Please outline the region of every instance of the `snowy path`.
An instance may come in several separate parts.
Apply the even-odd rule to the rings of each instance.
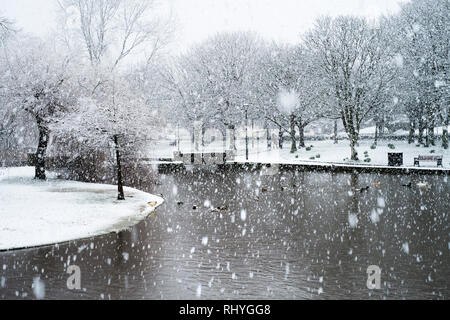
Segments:
[[[158,206],[164,202],[162,198],[131,188],[125,188],[126,201],[116,201],[117,186],[93,184],[61,180],[57,180],[50,174],[48,181],[42,182],[33,180],[34,168],[26,167],[24,168],[0,168],[0,250],[37,246],[89,237],[122,230],[135,224],[145,218]]]

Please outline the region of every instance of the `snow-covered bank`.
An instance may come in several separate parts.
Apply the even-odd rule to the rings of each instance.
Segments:
[[[375,149],[371,149],[372,141],[365,140],[361,141],[357,149],[360,161],[350,161],[350,149],[348,141],[340,141],[337,145],[329,140],[324,141],[307,141],[306,145],[310,147],[300,149],[294,154],[290,154],[290,143],[286,142],[283,149],[267,150],[264,151],[250,152],[249,161],[254,162],[270,163],[309,164],[331,164],[352,166],[354,165],[371,167],[374,166],[388,166],[388,153],[393,152],[398,152],[403,153],[403,167],[408,168],[414,168],[414,158],[420,155],[443,155],[443,169],[450,169],[450,149],[446,150],[439,146],[435,146],[427,148],[421,147],[402,141],[380,141]],[[431,168],[436,169],[436,161],[432,162],[424,162],[420,163],[420,169]],[[245,152],[239,151],[235,161],[240,162],[245,161]]]
[[[125,229],[144,219],[158,206],[164,202],[162,198],[131,188],[125,188],[126,201],[116,201],[117,187],[112,185],[93,184],[55,179],[55,175],[49,174],[49,179],[43,182],[33,180],[34,168],[30,167],[22,168],[0,168],[0,250],[38,246],[95,236]]]
[[[245,151],[245,143],[241,142],[237,144],[237,153],[235,158],[235,162],[242,163],[248,162],[255,163],[289,164],[310,165],[331,165],[353,167],[388,167],[388,153],[395,152],[403,153],[403,164],[402,168],[410,168],[414,169],[414,158],[420,155],[443,155],[443,168],[437,168],[437,161],[429,162],[422,162],[419,169],[439,170],[443,169],[446,170],[450,169],[450,149],[444,149],[439,145],[426,148],[422,146],[418,147],[414,144],[409,144],[405,141],[393,141],[381,140],[375,149],[371,148],[373,144],[373,140],[361,140],[357,148],[360,161],[350,161],[350,148],[348,140],[341,140],[338,144],[334,144],[333,140],[324,140],[322,141],[306,141],[305,144],[309,147],[300,149],[294,154],[290,154],[290,141],[285,141],[283,149],[268,149],[265,143],[249,143],[249,157],[248,161],[246,160]],[[153,149],[149,156],[154,159],[163,158],[173,158],[173,154],[177,147],[166,144],[160,143],[157,148]],[[213,143],[202,148],[201,151],[208,152],[223,152],[223,145],[221,143]],[[180,148],[181,152],[192,152],[193,149],[189,140]],[[158,161],[153,161],[152,164],[158,164]]]

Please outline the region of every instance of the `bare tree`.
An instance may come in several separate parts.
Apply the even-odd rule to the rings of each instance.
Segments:
[[[383,30],[369,25],[364,18],[348,17],[339,17],[334,19],[327,17],[318,20],[313,30],[304,36],[305,44],[316,64],[317,70],[333,91],[336,101],[336,111],[340,114],[345,130],[348,135],[350,142],[352,160],[358,160],[356,148],[359,138],[360,124],[366,120],[377,107],[385,103],[384,97],[386,88],[388,88],[393,78],[393,73],[389,71],[392,59],[389,47],[384,45],[384,37]]]
[[[158,2],[154,0],[58,0],[59,6],[61,10],[63,29],[72,34],[67,41],[71,41],[71,37],[78,35],[85,44],[89,60],[93,66],[107,61],[112,70],[116,68],[122,60],[134,53],[136,49],[147,50],[147,59],[151,59],[167,43],[172,31],[171,20],[160,18],[156,12]]]
[[[17,30],[14,26],[14,22],[10,20],[5,17],[0,16],[0,40],[2,41],[6,38],[13,33],[17,32]]]

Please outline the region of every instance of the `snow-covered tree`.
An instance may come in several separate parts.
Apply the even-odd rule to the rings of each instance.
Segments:
[[[3,16],[0,16],[0,41],[2,42],[4,41],[14,33],[18,32],[17,31],[14,25],[14,22]]]
[[[291,147],[291,152],[297,151],[295,136],[297,127],[299,132],[299,148],[305,147],[304,138],[304,128],[314,121],[326,116],[329,112],[330,101],[328,88],[322,84],[321,80],[313,70],[314,66],[309,59],[310,57],[302,46],[289,46],[271,45],[260,60],[259,67],[257,74],[260,78],[260,81],[255,81],[256,85],[257,99],[261,100],[260,104],[265,112],[267,119],[277,125],[281,132],[283,126],[288,127],[285,130],[290,132],[292,142]]]
[[[192,135],[194,122],[201,121],[205,124],[211,123],[211,112],[213,108],[208,106],[202,93],[201,87],[203,79],[200,79],[197,74],[190,70],[190,64],[187,56],[182,56],[171,60],[162,65],[160,72],[162,82],[163,94],[165,98],[166,113],[169,117],[172,124],[179,126],[192,128]]]
[[[254,100],[252,90],[252,77],[256,63],[261,42],[259,38],[252,33],[236,32],[234,33],[222,33],[212,37],[190,50],[186,55],[182,56],[175,67],[176,73],[167,77],[173,92],[180,102],[178,107],[190,113],[189,118],[197,120],[201,120],[205,123],[214,123],[219,127],[229,128],[231,133],[234,132],[235,127],[244,117],[244,106],[250,106]],[[235,139],[231,137],[232,145]]]
[[[67,102],[72,98],[69,84],[70,74],[70,57],[59,53],[56,49],[49,44],[37,39],[22,36],[20,40],[10,42],[7,50],[8,60],[6,78],[7,82],[6,93],[12,115],[16,117],[25,112],[37,127],[39,136],[35,160],[35,179],[45,179],[45,158],[48,145],[51,125],[67,108]]]
[[[117,170],[118,200],[124,200],[122,162],[124,153],[133,153],[137,158],[148,143],[157,122],[146,102],[144,95],[131,86],[129,80],[119,74],[99,69],[87,77],[85,71],[82,75],[83,82],[89,84],[79,92],[79,97],[75,103],[71,105],[65,117],[54,126],[54,130],[62,135],[67,134],[93,149],[113,150]]]
[[[154,71],[148,66],[154,66],[154,61],[167,43],[171,32],[170,24],[157,13],[157,0],[101,0],[97,1],[87,0],[60,0],[60,10],[61,39],[63,44],[81,58],[77,79],[78,98],[76,103],[68,110],[69,114],[64,121],[58,124],[58,130],[65,136],[69,135],[76,140],[81,139],[91,148],[108,150],[108,141],[114,145],[117,168],[117,179],[119,190],[118,200],[124,199],[123,186],[122,154],[130,148],[137,150],[139,145],[150,131],[150,105],[155,99],[148,90],[151,86],[145,78],[152,75],[144,73]],[[124,60],[131,56],[145,61],[141,71],[129,72],[130,68]],[[75,126],[80,132],[74,129],[73,124],[82,120],[83,126]],[[91,115],[91,119],[80,119],[82,113]],[[153,123],[157,122],[155,113]]]
[[[291,142],[291,154],[297,151],[296,141],[295,137],[296,133],[296,116],[301,107],[299,99],[300,90],[298,86],[301,73],[300,64],[296,56],[296,48],[292,46],[279,46],[273,45],[261,61],[259,72],[263,75],[263,82],[258,84],[257,92],[259,92],[259,99],[264,99],[263,105],[269,106],[268,119],[279,125],[283,123],[288,123]]]
[[[450,28],[450,3],[445,0],[414,0],[409,3],[403,5],[400,14],[395,18],[398,29],[397,37],[400,48],[400,56],[404,65],[402,79],[408,84],[403,87],[402,93],[409,98],[405,101],[411,125],[411,133],[417,127],[419,131],[419,143],[423,143],[423,135],[426,128],[425,145],[435,144],[434,128],[440,123],[443,127],[442,146],[448,148],[449,102],[449,69],[450,63],[449,48]]]
[[[340,115],[346,132],[350,140],[351,154],[351,160],[358,160],[356,146],[358,142],[361,123],[369,118],[375,109],[385,102],[384,95],[393,78],[393,74],[389,71],[392,67],[392,53],[389,48],[383,45],[384,37],[383,30],[370,25],[362,18],[341,16],[336,18],[325,17],[317,20],[314,28],[304,36],[304,40],[307,49],[315,61],[317,71],[333,91],[336,101],[335,108]]]
[[[8,50],[8,40],[17,32],[12,21],[9,20],[5,17],[0,16],[0,81],[0,149],[3,156],[0,157],[0,161],[5,160],[4,155],[8,154],[15,142],[15,134],[17,130],[17,125],[16,121],[17,115],[11,102],[12,98],[9,91],[10,60]]]
[[[279,147],[283,148],[283,137],[285,133],[289,134],[289,115],[283,112],[280,112],[279,103],[280,83],[277,82],[275,75],[280,74],[284,71],[277,68],[283,65],[279,61],[283,55],[284,47],[277,44],[270,44],[264,46],[261,51],[259,59],[257,63],[256,71],[252,74],[253,90],[255,94],[255,100],[258,110],[258,114],[259,118],[263,118],[270,124],[275,125],[278,130],[279,140]]]

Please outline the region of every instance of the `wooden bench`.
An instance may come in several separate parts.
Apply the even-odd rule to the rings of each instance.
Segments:
[[[188,165],[195,164],[200,165],[202,164],[207,165],[211,165],[224,164],[228,161],[234,161],[235,157],[234,156],[234,152],[230,150],[225,151],[227,152],[189,152],[184,154],[179,151],[174,151],[174,161],[180,161],[184,163],[182,164]]]
[[[436,161],[438,167],[441,166],[441,167],[443,166],[442,162],[443,160],[443,156],[441,155],[420,155],[416,158],[414,158],[414,166],[420,166],[420,162],[423,161]]]

